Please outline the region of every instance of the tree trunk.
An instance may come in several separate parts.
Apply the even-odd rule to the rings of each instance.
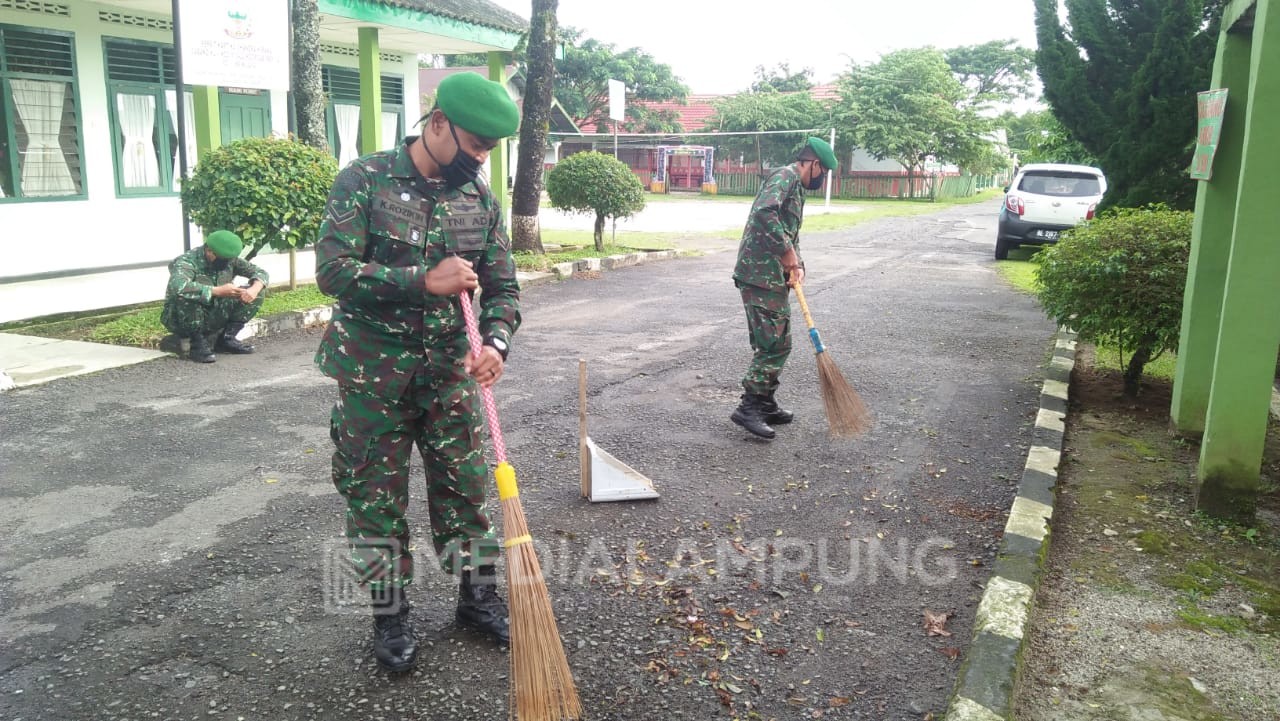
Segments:
[[[1135,398],[1139,392],[1141,380],[1145,366],[1154,355],[1153,346],[1154,338],[1144,338],[1139,342],[1124,371],[1124,395]]]
[[[544,254],[538,216],[543,186],[543,170],[553,93],[554,69],[554,56],[557,40],[557,0],[532,0],[532,11],[527,49],[526,78],[517,165],[512,196],[512,249]]]
[[[763,180],[765,174],[765,168],[763,162],[762,149],[760,135],[755,135],[755,142],[757,153],[758,176]]]
[[[291,0],[292,26],[292,89],[297,126],[297,135],[301,142],[329,153],[325,119],[325,101],[322,87],[318,0]]]
[[[606,217],[602,214],[597,214],[595,219],[594,230],[594,242],[596,251],[603,253],[604,249],[603,236],[603,231]]]

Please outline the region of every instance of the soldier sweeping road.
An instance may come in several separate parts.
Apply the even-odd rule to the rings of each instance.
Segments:
[[[210,364],[217,359],[210,347],[208,335],[216,335],[216,349],[237,354],[253,353],[254,347],[239,340],[237,336],[247,322],[256,315],[264,299],[260,294],[270,281],[267,272],[239,256],[244,244],[237,235],[227,230],[218,230],[209,234],[203,246],[190,250],[174,259],[169,266],[170,275],[161,317],[162,324],[174,335],[162,342],[161,349],[177,351],[177,340],[187,338],[190,342],[190,360]],[[250,279],[249,287],[239,287],[233,283],[236,276]]]
[[[804,268],[798,249],[805,200],[804,191],[821,189],[826,172],[838,166],[832,147],[820,138],[810,137],[794,162],[776,170],[764,182],[754,201],[742,238],[733,277],[744,304],[753,358],[742,382],[744,390],[740,404],[731,416],[731,420],[756,436],[771,440],[776,435],[772,425],[791,423],[794,414],[778,406],[775,396],[780,374],[791,351],[789,288],[803,282]]]
[[[415,576],[407,518],[411,450],[415,444],[422,455],[434,549],[445,572],[461,576],[456,620],[504,642],[509,639],[507,606],[496,590],[497,541],[485,509],[486,468],[482,455],[478,384],[490,386],[501,376],[510,340],[520,323],[516,271],[498,199],[476,175],[494,146],[518,130],[519,112],[503,87],[472,72],[444,78],[437,90],[437,106],[421,120],[423,134],[406,138],[397,148],[358,158],[339,173],[329,198],[316,251],[318,288],[338,299],[338,307],[315,358],[320,370],[338,381],[339,396],[331,417],[333,483],[347,501],[347,532],[359,581],[370,589],[374,614],[374,655],[385,668],[402,672],[415,664],[417,645],[404,592]],[[470,357],[458,293],[483,288],[479,326],[485,345],[479,358]]]

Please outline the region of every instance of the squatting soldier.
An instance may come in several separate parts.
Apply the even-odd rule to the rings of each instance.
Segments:
[[[162,349],[176,350],[180,339],[190,339],[190,360],[205,363],[215,362],[216,357],[210,348],[208,336],[215,335],[217,349],[236,354],[253,353],[254,347],[236,338],[247,322],[257,314],[264,299],[260,294],[269,282],[269,276],[263,269],[239,257],[244,244],[234,232],[219,230],[208,235],[203,246],[190,250],[174,259],[169,266],[170,274],[161,319],[162,323],[173,335],[162,342]],[[250,283],[246,289],[232,283],[236,276],[249,279]]]
[[[500,140],[517,132],[518,110],[502,86],[471,72],[448,76],[438,86],[436,107],[420,120],[422,135],[407,137],[394,149],[361,157],[339,172],[331,192],[316,249],[317,281],[321,290],[338,298],[338,306],[315,357],[320,370],[338,381],[339,396],[331,415],[333,483],[347,501],[346,528],[359,581],[370,589],[374,619],[374,656],[387,669],[399,672],[413,667],[417,648],[404,589],[414,580],[407,515],[411,447],[417,445],[423,460],[434,551],[445,572],[461,576],[456,620],[505,643],[509,640],[507,605],[497,592],[495,566],[499,545],[485,509],[487,474],[482,454],[479,385],[491,386],[502,374],[510,340],[520,323],[519,292],[505,221],[497,199],[476,173]],[[482,287],[479,326],[486,343],[479,358],[471,358],[458,294]]]
[[[778,406],[775,397],[780,375],[791,350],[789,288],[802,283],[805,268],[797,250],[805,200],[804,189],[816,190],[822,187],[826,172],[838,166],[832,147],[820,138],[810,137],[794,162],[778,169],[765,180],[754,201],[742,238],[733,277],[744,304],[753,358],[742,380],[744,390],[740,404],[731,415],[731,420],[756,436],[771,440],[776,435],[772,426],[791,422],[794,414]]]

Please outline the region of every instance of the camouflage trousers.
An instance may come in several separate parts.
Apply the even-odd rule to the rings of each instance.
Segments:
[[[206,335],[220,331],[232,322],[246,323],[257,314],[265,299],[265,293],[261,293],[252,303],[244,304],[238,298],[224,297],[215,297],[209,305],[181,298],[173,298],[166,300],[162,312],[161,321],[165,328],[177,336],[188,338],[197,334]]]
[[[331,435],[336,447],[332,460],[332,479],[338,491],[346,500],[346,534],[351,544],[352,560],[360,582],[376,589],[412,584],[415,563],[408,522],[410,455],[416,444],[424,465],[428,514],[436,557],[445,572],[456,575],[469,568],[496,562],[499,545],[485,509],[487,470],[482,451],[481,418],[478,387],[458,366],[456,370],[436,371],[449,377],[436,377],[420,369],[401,398],[391,399],[343,385],[331,416]]]
[[[790,309],[788,293],[771,291],[742,284],[739,288],[747,318],[747,326],[753,355],[752,360],[742,380],[742,385],[747,394],[770,395],[778,388],[780,375],[791,352]]]

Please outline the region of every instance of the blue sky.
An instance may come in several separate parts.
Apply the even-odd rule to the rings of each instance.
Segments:
[[[870,62],[892,50],[930,45],[945,48],[1009,38],[1030,49],[1035,47],[1034,17],[1032,0],[892,0],[872,3],[865,0],[808,0],[791,4],[774,0],[653,0],[626,4],[600,0],[559,0],[559,24],[582,28],[589,37],[623,48],[640,47],[671,68],[694,93],[732,93],[749,88],[759,64],[769,68],[787,62],[793,70],[813,68],[817,83],[827,82],[853,62]],[[490,0],[527,18],[531,14],[531,0]]]

